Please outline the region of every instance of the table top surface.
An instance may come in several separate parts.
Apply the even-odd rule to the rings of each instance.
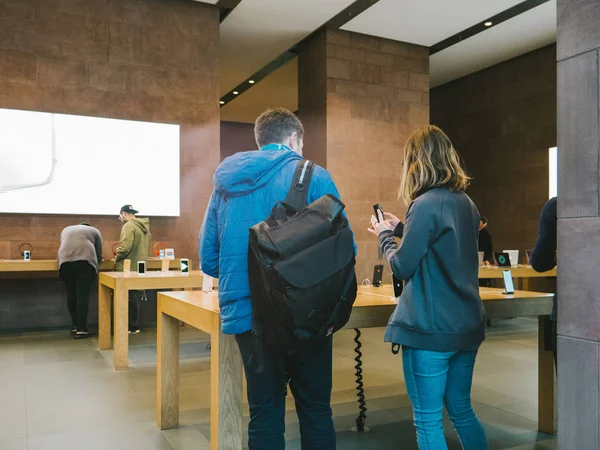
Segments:
[[[183,291],[158,293],[158,295],[170,299],[190,304],[195,306],[218,314],[220,310],[219,307],[218,293],[216,290],[211,292],[197,291]]]
[[[148,271],[143,274],[136,272],[100,272],[99,277],[100,279],[104,278],[119,279],[158,279],[181,278],[190,278],[201,277],[203,276],[203,272],[199,270],[193,270],[188,273],[184,273],[180,271],[170,271],[166,272],[160,271]]]
[[[557,277],[557,269],[555,268],[546,272],[536,272],[531,266],[521,265],[520,266],[510,267],[484,266],[479,266],[479,278],[493,277],[494,278],[502,278],[502,272],[505,270],[510,270],[514,278],[525,278],[548,277]]]
[[[27,260],[20,259],[16,260],[0,259],[0,272],[11,272],[20,271],[24,272],[33,271],[37,272],[56,271],[58,270],[57,260],[43,259],[37,259]],[[99,265],[99,269],[102,271],[108,271],[114,267],[115,261],[113,260],[103,260]],[[149,269],[160,268],[162,264],[162,260],[158,258],[149,258],[147,261]],[[175,267],[179,267],[180,263],[180,258],[172,260],[171,259],[169,264],[171,268]]]
[[[17,260],[6,260],[0,259],[0,272],[44,272],[57,271],[57,261],[48,259],[40,260],[35,259],[27,261],[21,259]],[[515,278],[544,277],[557,277],[557,272],[556,268],[550,271],[541,273],[535,272],[531,266],[521,266],[508,268],[504,268],[493,266],[483,266],[479,268],[479,278],[502,278],[502,272],[505,270],[510,270]],[[158,258],[148,258],[148,269],[155,269],[160,268],[162,261]],[[114,261],[110,260],[105,260],[100,263],[100,271],[110,271],[114,266]],[[180,257],[170,261],[170,268],[178,268],[180,263]]]
[[[368,306],[371,304],[386,304],[390,302],[397,302],[393,295],[393,287],[390,285],[384,285],[380,287],[366,286],[359,286],[359,295],[354,306]],[[555,294],[549,293],[544,293],[525,291],[517,291],[513,294],[503,294],[503,289],[480,287],[480,294],[482,301],[497,301],[515,299],[524,299],[547,298],[552,299]],[[383,300],[379,303],[371,298],[373,297],[388,299],[390,300]],[[368,297],[369,301],[364,301],[363,296]]]
[[[187,291],[183,292],[170,292],[160,293],[159,295],[182,302],[190,304],[214,313],[219,313],[218,293],[215,291],[208,293],[201,291]],[[359,293],[353,307],[383,306],[390,305],[396,305],[398,301],[393,295],[393,290],[391,285],[378,288],[360,286]],[[517,291],[512,295],[503,294],[501,289],[487,288],[480,288],[480,294],[483,301],[498,301],[514,299],[528,300],[540,298],[552,299],[553,294],[524,291]]]

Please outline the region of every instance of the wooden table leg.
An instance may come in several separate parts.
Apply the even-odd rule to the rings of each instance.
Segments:
[[[98,348],[101,350],[106,350],[111,348],[111,289],[104,285],[99,283],[98,300]]]
[[[242,392],[243,372],[241,356],[234,336],[224,334],[220,331],[211,334],[211,406],[210,410],[211,432],[210,446],[211,450],[241,450],[243,437],[242,418]]]
[[[179,426],[179,321],[161,312],[160,299],[159,300],[158,314],[157,321],[157,398],[157,425],[161,430],[175,428]]]
[[[521,286],[522,290],[526,291],[530,291],[531,279],[529,278],[521,278],[522,282]]]
[[[128,292],[123,281],[117,280],[114,292],[114,343],[114,369],[119,370],[128,368],[128,341],[129,337],[128,333],[129,329],[128,318],[129,309]]]
[[[554,365],[553,352],[545,350],[546,333],[550,331],[547,327],[547,322],[550,316],[539,316],[538,349],[538,430],[548,434],[556,434],[555,397],[555,370]]]

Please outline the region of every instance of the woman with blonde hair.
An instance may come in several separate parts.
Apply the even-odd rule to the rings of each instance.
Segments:
[[[488,446],[484,430],[472,407],[470,395],[474,366],[478,349],[485,338],[485,313],[479,294],[478,271],[478,236],[480,213],[465,192],[470,181],[449,138],[436,126],[428,126],[418,130],[408,139],[405,150],[404,175],[400,189],[400,198],[409,204],[403,236],[399,247],[394,238],[394,231],[402,228],[399,219],[388,213],[372,218],[370,232],[378,236],[382,250],[396,277],[405,281],[405,288],[387,328],[384,340],[393,344],[394,351],[402,347],[405,382],[413,407],[418,444],[421,450],[447,450],[442,421],[442,412],[445,405],[465,450],[486,450]]]

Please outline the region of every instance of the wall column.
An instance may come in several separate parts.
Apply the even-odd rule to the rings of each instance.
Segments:
[[[300,46],[299,57],[299,115],[306,128],[305,156],[326,167],[331,173],[339,189],[359,247],[357,266],[359,282],[366,278],[372,278],[374,265],[378,263],[378,244],[376,238],[367,232],[373,204],[378,202],[387,210],[394,212],[403,218],[406,211],[405,205],[396,199],[401,176],[404,142],[414,130],[429,123],[429,51],[424,47],[340,30],[321,30]],[[385,281],[391,282],[391,271],[386,267]]]
[[[558,278],[559,344],[558,352],[559,449],[598,450],[600,446],[599,423],[600,419],[599,402],[600,301],[600,278],[597,273],[600,249],[599,184],[599,94],[600,3],[596,0],[558,0],[558,37],[557,41],[558,59],[558,145],[559,159],[558,248],[559,270]]]

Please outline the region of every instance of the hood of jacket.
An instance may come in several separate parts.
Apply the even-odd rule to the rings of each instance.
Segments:
[[[147,234],[149,231],[149,218],[139,218],[135,218],[128,221],[128,223],[130,223],[138,228],[142,233]]]
[[[226,196],[233,197],[244,196],[260,188],[270,181],[275,174],[291,161],[301,161],[302,156],[285,146],[269,145],[260,150],[238,153],[225,159],[216,170],[213,181],[216,190]]]

